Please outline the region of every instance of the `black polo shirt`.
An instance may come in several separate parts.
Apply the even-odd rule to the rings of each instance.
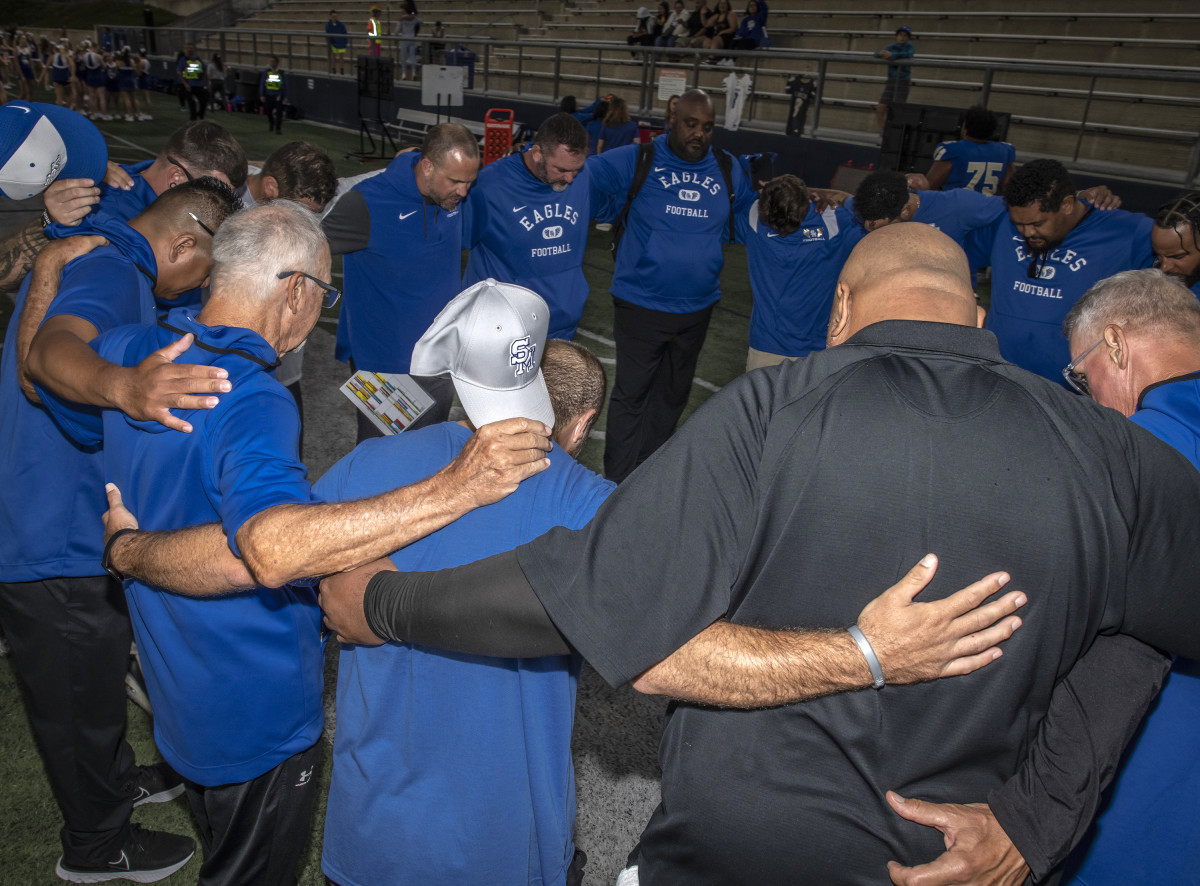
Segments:
[[[661,660],[717,618],[770,627],[843,627],[854,622],[862,607],[929,551],[941,557],[937,576],[922,598],[940,598],[992,571],[1005,569],[1029,596],[1022,629],[1005,645],[1002,660],[974,674],[933,683],[847,693],[775,709],[745,712],[672,705],[662,743],[662,802],[642,837],[643,884],[886,883],[886,862],[923,863],[944,849],[939,832],[905,822],[886,807],[885,790],[940,801],[979,802],[1018,770],[1058,682],[1100,633],[1124,632],[1192,658],[1200,652],[1200,596],[1192,594],[1200,568],[1200,476],[1180,454],[1117,414],[1002,361],[992,333],[960,326],[894,321],[871,326],[840,347],[742,377],[715,397],[607,501],[586,531],[555,531],[519,551],[520,565],[558,627],[610,683],[621,683]]]

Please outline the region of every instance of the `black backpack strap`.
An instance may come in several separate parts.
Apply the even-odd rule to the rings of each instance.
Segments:
[[[718,149],[713,152],[724,179],[729,199],[729,243],[736,243],[735,232],[735,196],[732,175],[733,156],[724,150]]]
[[[611,253],[614,260],[623,234],[632,203],[643,186],[649,174],[654,162],[654,143],[651,141],[640,144],[638,151],[633,178],[623,207],[613,224],[612,234]]]

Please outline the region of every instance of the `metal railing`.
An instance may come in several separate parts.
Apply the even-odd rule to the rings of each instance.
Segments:
[[[1076,166],[1111,172],[1113,163],[1091,162],[1081,155],[1086,137],[1107,134],[1143,140],[1148,147],[1169,148],[1179,161],[1158,167],[1146,162],[1149,177],[1174,184],[1191,184],[1200,176],[1200,134],[1194,126],[1141,125],[1133,119],[1105,120],[1095,114],[1099,103],[1125,103],[1143,112],[1169,108],[1194,112],[1200,120],[1200,68],[1040,61],[1030,62],[927,55],[911,61],[917,86],[953,94],[954,101],[929,102],[963,107],[988,103],[998,96],[1029,97],[1041,88],[1019,81],[1032,75],[1046,82],[1044,89],[1082,107],[1052,116],[1010,111],[1014,125],[1075,134],[1073,149],[1058,152]],[[706,72],[729,73],[729,68],[710,68],[703,64],[710,50],[627,46],[624,42],[468,39],[449,34],[446,38],[416,37],[426,59],[430,43],[452,48],[464,43],[475,55],[475,93],[557,103],[566,94],[598,95],[619,89],[628,99],[631,111],[647,116],[666,105],[657,96],[660,69],[684,70],[688,86],[699,86]],[[851,97],[855,83],[881,87],[887,63],[859,53],[823,50],[772,49],[748,51],[721,50],[720,55],[734,59],[733,71],[750,73],[756,86],[742,115],[742,128],[781,131],[792,99],[782,84],[799,73],[812,77],[816,89],[805,134],[818,138],[853,138],[855,132],[824,126],[822,116],[837,108],[873,108],[875,98]],[[219,51],[231,67],[264,67],[271,56],[278,56],[287,70],[317,72],[327,70],[328,46],[324,31],[277,30],[248,27],[208,30],[169,27],[152,29],[157,55],[174,55],[187,42],[195,42],[203,54]],[[350,57],[368,52],[366,35],[348,35]],[[397,56],[398,37],[383,36],[384,53]],[[1164,84],[1194,84],[1176,94],[1165,94]],[[864,126],[857,137],[870,142],[875,135]],[[1156,92],[1144,87],[1157,82]]]

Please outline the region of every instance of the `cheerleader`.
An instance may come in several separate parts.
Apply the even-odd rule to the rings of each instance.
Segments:
[[[36,78],[36,73],[34,67],[34,57],[36,52],[26,34],[22,33],[17,40],[16,56],[18,71],[18,79],[19,95],[22,100],[33,101],[33,85]]]
[[[72,85],[75,80],[74,65],[69,45],[63,42],[54,50],[50,57],[48,66],[53,84],[56,104],[65,107],[70,107],[73,100]]]
[[[131,50],[126,46],[120,54],[117,68],[116,87],[124,102],[125,114],[124,118],[126,122],[132,122],[136,119],[140,120],[143,116],[138,113],[136,97],[137,79],[138,71],[133,59]]]
[[[149,60],[146,55],[146,47],[140,47],[135,63],[137,70],[137,87],[141,94],[142,106],[145,110],[138,119],[148,121],[153,119],[149,112],[151,107],[150,90]]]

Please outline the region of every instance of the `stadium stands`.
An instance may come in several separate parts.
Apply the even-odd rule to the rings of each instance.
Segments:
[[[1071,1],[1066,11],[1049,11],[1029,0],[974,0],[930,0],[931,8],[901,9],[882,0],[867,0],[847,10],[805,8],[796,0],[772,2],[767,28],[774,48],[736,56],[737,69],[754,75],[754,95],[743,118],[742,127],[782,131],[791,102],[785,86],[799,72],[821,81],[822,103],[810,118],[824,138],[870,141],[875,137],[872,113],[885,77],[885,66],[871,57],[902,24],[913,28],[917,53],[911,102],[964,108],[985,98],[990,107],[1014,115],[1010,138],[1027,155],[1050,155],[1099,167],[1144,167],[1151,177],[1182,181],[1185,170],[1194,169],[1196,135],[1200,130],[1200,14],[1188,0],[1161,0],[1151,12],[1132,12],[1122,0]],[[435,19],[445,23],[448,45],[464,43],[477,53],[476,89],[548,102],[570,92],[585,98],[617,90],[642,114],[661,113],[649,64],[685,69],[691,82],[719,93],[729,69],[700,65],[703,53],[672,51],[631,55],[623,40],[633,25],[634,7],[606,5],[596,0],[525,0],[515,7],[503,0],[439,0],[418,6],[428,31]],[[229,64],[260,66],[272,52],[281,54],[290,70],[325,71],[324,24],[329,8],[328,0],[280,0],[230,31],[198,40],[203,52],[223,48]],[[342,19],[359,43],[365,31],[365,3],[342,10]],[[1027,70],[1004,70],[1019,63]]]

